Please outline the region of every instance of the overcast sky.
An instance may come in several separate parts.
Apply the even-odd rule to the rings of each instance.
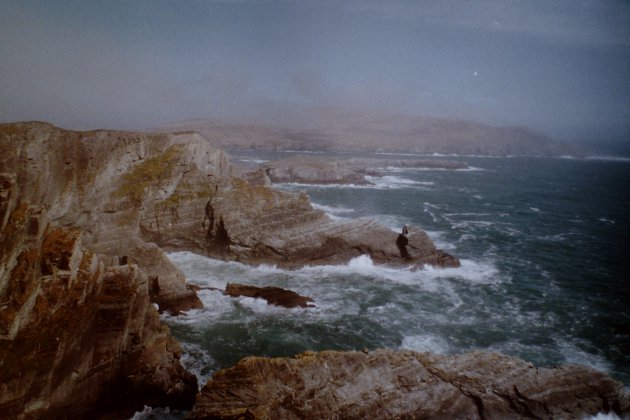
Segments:
[[[293,111],[324,107],[363,111],[462,118],[498,125],[524,125],[560,139],[594,139],[630,141],[630,1],[599,0],[519,1],[503,0],[392,1],[244,0],[40,0],[0,0],[0,122],[43,119],[66,128],[144,128],[194,118],[239,118],[243,119],[290,118]]]

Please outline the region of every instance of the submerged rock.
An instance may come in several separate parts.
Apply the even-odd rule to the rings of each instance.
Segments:
[[[555,368],[537,368],[522,360],[494,353],[475,352],[462,355],[448,356],[408,351],[377,350],[369,352],[307,352],[292,358],[247,357],[233,367],[217,372],[200,393],[189,419],[232,419],[236,418],[269,419],[338,418],[342,419],[375,418],[401,419],[416,418],[499,419],[512,418],[580,418],[607,411],[626,416],[630,413],[629,396],[623,390],[623,385],[602,373],[586,367],[566,366]]]
[[[315,302],[309,297],[302,296],[290,290],[283,289],[278,287],[259,287],[234,283],[227,283],[225,290],[225,294],[232,297],[237,297],[242,296],[265,299],[270,304],[287,308],[306,307],[310,307],[315,306],[310,302]]]

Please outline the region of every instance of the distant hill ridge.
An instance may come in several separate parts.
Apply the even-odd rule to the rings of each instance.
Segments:
[[[329,113],[318,113],[309,122],[299,125],[289,123],[271,125],[221,122],[209,120],[194,120],[171,124],[157,131],[190,130],[197,131],[218,147],[230,149],[251,149],[317,151],[343,151],[459,155],[516,156],[545,156],[580,155],[579,151],[567,145],[556,142],[544,135],[522,126],[498,127],[467,121],[415,116]]]

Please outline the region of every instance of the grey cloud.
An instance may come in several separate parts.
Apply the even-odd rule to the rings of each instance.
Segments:
[[[554,42],[604,46],[630,46],[630,3],[618,0],[596,1],[576,1],[572,0],[550,1],[546,0],[528,1],[506,0],[502,1],[490,0],[469,1],[449,0],[436,2],[432,1],[411,1],[367,0],[354,2],[352,6],[354,10],[379,15],[387,19],[419,20],[435,24],[456,26],[491,32],[501,32],[523,34],[547,39]]]

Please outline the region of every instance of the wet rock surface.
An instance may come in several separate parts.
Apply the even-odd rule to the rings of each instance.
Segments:
[[[315,306],[312,298],[302,296],[290,290],[270,286],[264,287],[259,287],[234,283],[227,283],[225,290],[225,295],[233,297],[245,296],[255,298],[261,298],[266,300],[268,304],[290,308],[302,307],[303,308]]]
[[[371,418],[406,419],[415,418],[483,419],[530,418],[581,418],[603,412],[611,412],[621,415],[629,415],[629,396],[623,390],[622,384],[590,368],[575,366],[563,366],[555,368],[537,368],[519,359],[494,353],[475,352],[462,355],[447,356],[407,351],[378,350],[367,352],[307,352],[292,358],[247,357],[233,367],[217,372],[200,393],[189,419],[231,419],[235,418],[268,419],[338,418],[343,419]]]

